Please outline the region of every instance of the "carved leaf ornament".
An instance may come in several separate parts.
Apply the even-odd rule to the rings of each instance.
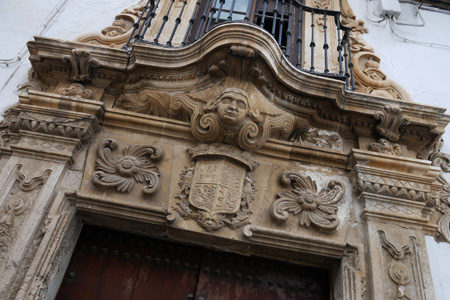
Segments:
[[[123,155],[113,155],[111,150],[115,150],[118,146],[118,142],[113,139],[104,139],[98,148],[98,158],[96,162],[96,170],[92,177],[92,182],[94,186],[101,188],[114,188],[119,192],[126,192],[130,193],[136,182],[141,183],[148,183],[142,190],[144,195],[152,195],[159,189],[159,174],[158,167],[150,162],[159,162],[162,158],[162,150],[154,146],[146,145],[134,145],[124,148]]]
[[[332,231],[336,229],[340,222],[336,214],[338,209],[335,205],[341,200],[344,194],[345,190],[344,186],[340,182],[334,181],[330,181],[327,187],[318,193],[316,183],[308,176],[303,176],[297,173],[287,171],[282,174],[279,182],[283,185],[290,185],[293,190],[280,192],[276,196],[277,200],[272,204],[271,211],[272,217],[280,221],[286,221],[290,212],[294,215],[298,215],[300,224],[308,227],[312,224],[318,228],[325,231]]]

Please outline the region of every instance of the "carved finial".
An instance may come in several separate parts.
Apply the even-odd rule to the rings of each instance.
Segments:
[[[376,127],[377,131],[383,136],[392,141],[399,141],[400,135],[399,128],[403,125],[408,125],[410,122],[409,118],[403,116],[401,108],[389,105],[383,107],[382,111],[379,111],[374,114],[374,118],[381,121]]]

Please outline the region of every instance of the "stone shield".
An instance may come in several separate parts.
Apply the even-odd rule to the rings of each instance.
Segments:
[[[238,212],[240,206],[246,171],[245,167],[237,165],[225,159],[220,158],[214,159],[205,160],[198,160],[195,168],[189,201],[191,205],[198,209],[206,211],[211,216],[218,214],[229,214]]]

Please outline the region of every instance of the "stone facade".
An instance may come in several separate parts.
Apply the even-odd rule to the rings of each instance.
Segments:
[[[365,27],[354,16],[345,0],[339,4],[345,20],[351,28],[357,92],[348,92],[343,82],[301,72],[287,62],[273,38],[255,25],[230,23],[218,26],[198,43],[185,47],[163,49],[157,45],[135,44],[130,51],[120,49],[143,3],[124,11],[110,27],[97,36],[84,36],[73,42],[37,37],[28,44],[32,66],[29,83],[20,86],[19,104],[8,111],[0,126],[0,246],[0,299],[52,299],[56,294],[83,223],[94,224],[116,229],[245,254],[285,260],[299,264],[306,263],[331,269],[334,299],[435,299],[424,236],[428,234],[449,242],[450,204],[448,198],[449,185],[441,175],[448,169],[449,157],[439,151],[440,139],[450,118],[442,109],[411,102],[407,93],[380,71],[373,50],[361,37]],[[174,14],[182,9],[178,2]],[[193,3],[186,11],[194,11]]]

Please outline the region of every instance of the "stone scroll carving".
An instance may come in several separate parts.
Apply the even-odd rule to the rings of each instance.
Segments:
[[[207,231],[215,231],[225,227],[236,229],[251,223],[248,215],[252,213],[250,205],[256,195],[255,182],[248,176],[247,172],[252,170],[257,166],[249,152],[242,152],[235,148],[227,145],[201,145],[188,151],[192,160],[196,162],[194,167],[189,167],[182,171],[180,185],[181,190],[175,197],[179,200],[173,209],[186,220],[193,219],[203,228]]]
[[[71,67],[70,80],[82,82],[90,81],[92,78],[92,73],[95,66],[96,68],[100,64],[98,60],[92,57],[91,53],[89,51],[82,49],[73,49],[71,55],[64,55],[62,58],[64,62],[68,63]]]
[[[57,93],[61,95],[66,96],[74,97],[80,99],[93,99],[94,94],[92,90],[88,89],[87,89],[81,84],[77,83],[74,83],[67,87],[58,88]]]
[[[444,173],[450,172],[450,155],[440,151],[443,145],[443,141],[441,139],[436,145],[433,152],[429,155],[429,159],[432,163],[432,165],[440,168],[441,172],[437,179],[437,180],[442,186],[440,193],[440,197],[439,202],[436,208],[442,215],[439,219],[438,223],[438,227],[436,237],[440,240],[450,243],[450,184],[444,176]]]
[[[364,25],[364,21],[357,19],[349,5],[347,0],[340,0],[341,10],[341,22],[352,29],[350,33],[350,45],[354,68],[355,87],[356,91],[376,96],[404,101],[412,101],[410,95],[396,82],[388,78],[380,69],[380,58],[374,54],[374,49],[361,36],[369,31]]]
[[[114,21],[111,26],[102,29],[100,33],[90,33],[82,35],[76,38],[75,41],[85,43],[97,45],[103,45],[108,46],[112,48],[122,48],[126,42],[130,35],[133,28],[133,24],[139,19],[140,14],[146,5],[147,1],[139,1],[141,2],[131,7],[124,10],[118,15],[116,16]]]
[[[142,193],[147,196],[151,196],[157,192],[160,184],[158,167],[152,164],[161,160],[163,155],[162,150],[157,147],[148,145],[131,145],[123,149],[123,155],[115,155],[111,152],[118,147],[118,142],[113,139],[104,139],[100,144],[97,151],[98,157],[96,161],[96,166],[95,171],[92,176],[92,181],[93,185],[99,188],[112,188],[119,192],[125,192],[130,193],[134,187],[135,183],[146,183],[147,185],[143,188]]]
[[[47,90],[48,86],[49,85],[45,84],[42,80],[41,81],[37,74],[33,68],[30,68],[28,72],[28,82],[23,83],[17,86],[18,91],[22,93],[28,93],[29,90],[42,91],[43,91]]]
[[[324,130],[316,128],[310,128],[309,126],[306,126],[294,131],[290,139],[292,142],[319,148],[335,150],[339,151],[343,151],[344,147],[343,140],[339,133],[334,131]]]
[[[316,183],[308,176],[304,176],[294,172],[287,171],[282,174],[280,178],[280,183],[285,186],[291,186],[293,190],[280,192],[276,196],[277,200],[273,203],[270,211],[273,218],[279,221],[286,221],[290,212],[294,215],[299,215],[299,223],[308,227],[312,224],[320,230],[329,231],[335,230],[338,226],[340,221],[336,214],[338,209],[335,205],[341,200],[344,194],[345,190],[344,186],[339,182],[331,180],[326,188],[318,192]]]
[[[245,150],[252,150],[261,147],[269,137],[283,137],[287,138],[293,129],[294,125],[294,117],[271,105],[264,99],[257,99],[245,90],[250,86],[241,82],[241,87],[231,86],[226,86],[216,98],[210,99],[206,102],[196,99],[188,94],[176,95],[172,101],[171,108],[174,113],[189,116],[191,131],[194,137],[201,142],[222,142],[231,144],[239,147]]]
[[[169,116],[170,102],[170,96],[166,94],[150,91],[145,90],[136,94],[127,94],[121,95],[118,99],[116,103],[116,107],[129,111],[161,117],[167,118]]]
[[[377,130],[381,135],[394,142],[399,141],[400,137],[400,133],[399,130],[402,125],[408,125],[410,122],[409,118],[403,116],[401,108],[389,105],[383,107],[382,111],[379,111],[374,114],[374,118],[381,121],[376,127]]]
[[[401,150],[400,145],[391,143],[386,139],[382,138],[375,142],[371,143],[369,146],[369,150],[375,152],[377,152],[385,154],[397,155],[397,156],[401,155]]]

